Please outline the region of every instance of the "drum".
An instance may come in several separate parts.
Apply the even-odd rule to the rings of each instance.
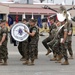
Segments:
[[[30,34],[28,34],[23,30],[27,30],[29,33],[29,28],[27,27],[28,26],[22,23],[18,23],[14,25],[11,29],[11,34],[14,39],[15,40],[21,42],[27,39],[29,35]]]

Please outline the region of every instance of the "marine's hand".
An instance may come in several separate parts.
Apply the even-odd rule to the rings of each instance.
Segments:
[[[1,41],[0,43],[0,47],[2,45]]]
[[[24,29],[25,32],[29,32],[28,31]]]

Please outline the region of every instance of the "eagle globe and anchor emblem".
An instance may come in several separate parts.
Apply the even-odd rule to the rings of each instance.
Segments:
[[[29,33],[29,29],[25,24],[21,23],[18,23],[14,25],[11,30],[11,34],[13,38],[17,41],[21,42],[27,39],[29,35],[30,34],[28,34],[23,30],[27,30]]]
[[[22,29],[20,28],[19,27],[18,34],[20,35],[24,34],[23,33]]]

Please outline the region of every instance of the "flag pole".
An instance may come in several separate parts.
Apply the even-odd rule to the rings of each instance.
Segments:
[[[31,19],[34,19],[34,16],[32,12],[32,16]]]
[[[64,0],[65,5],[66,4],[66,0]]]
[[[47,4],[48,2],[48,0],[47,0]]]
[[[53,4],[54,2],[54,0],[53,0]]]
[[[74,0],[72,0],[72,5],[74,5]]]

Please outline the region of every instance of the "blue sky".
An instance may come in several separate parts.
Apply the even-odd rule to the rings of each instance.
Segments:
[[[54,3],[59,4],[60,4],[64,1],[65,1],[67,5],[71,5],[72,4],[72,0],[54,0]],[[53,2],[51,0],[45,0],[44,3],[46,3],[48,1],[49,2]],[[9,0],[0,0],[0,2],[4,2],[3,1],[5,2]],[[74,0],[74,4],[75,4],[75,0]],[[37,1],[39,0],[35,0]]]

